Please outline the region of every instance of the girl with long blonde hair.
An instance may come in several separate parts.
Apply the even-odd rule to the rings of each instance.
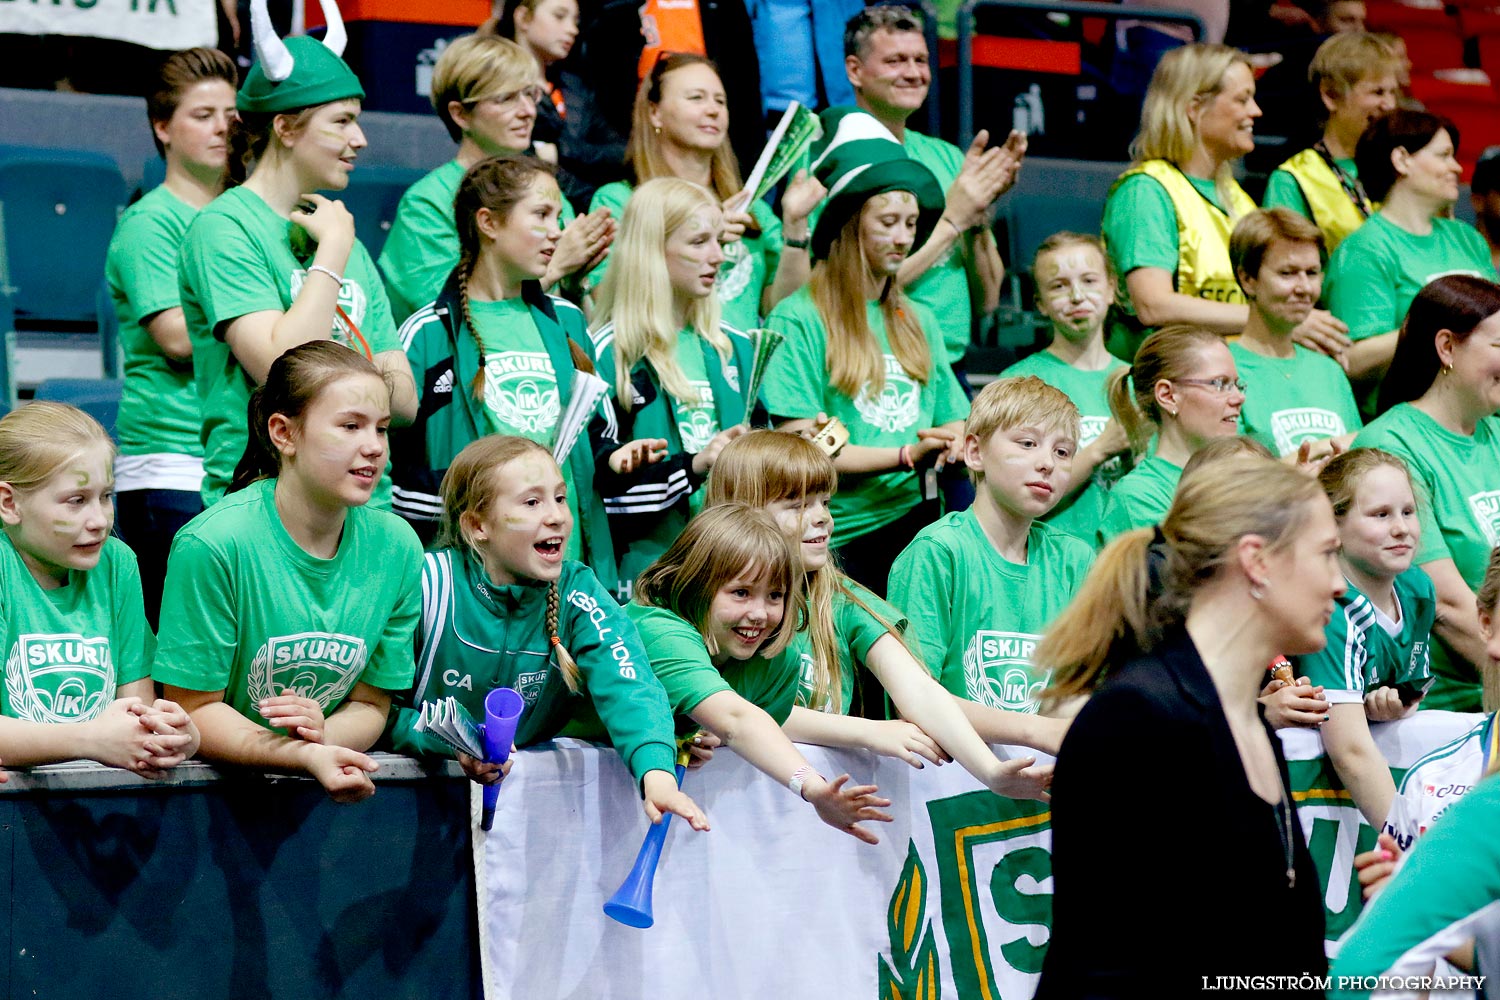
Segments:
[[[724,211],[724,258],[715,292],[729,325],[742,330],[753,328],[776,304],[805,283],[809,272],[808,241],[809,217],[826,192],[820,183],[799,171],[782,196],[780,219],[764,200],[749,200],[729,137],[728,109],[724,86],[713,63],[699,54],[673,53],[659,58],[642,81],[634,103],[626,159],[632,178],[603,185],[593,195],[590,212],[605,208],[619,221],[636,188],[656,178],[675,177],[710,189]],[[588,279],[595,284],[624,257],[616,250]]]
[[[447,745],[413,729],[423,704],[452,696],[476,718],[483,718],[485,697],[498,686],[517,690],[527,706],[514,741],[522,747],[554,737],[585,702],[592,706],[640,787],[646,813],[656,823],[666,811],[679,814],[701,831],[708,823],[694,802],[678,789],[673,770],[676,751],[665,693],[653,673],[636,629],[587,565],[564,558],[564,542],[574,525],[563,474],[547,448],[521,436],[489,435],[466,446],[448,467],[442,486],[444,509],[437,547],[424,556],[422,626],[416,650],[417,673],[410,707],[397,711],[391,739],[399,752],[450,755]],[[509,768],[458,755],[469,777],[484,784],[498,781]]]
[[[747,503],[772,515],[787,537],[796,543],[805,580],[806,625],[790,642],[801,672],[797,703],[783,728],[798,742],[867,748],[921,767],[922,757],[938,763],[954,758],[995,793],[1013,797],[1041,797],[1051,768],[1035,765],[1035,757],[1000,762],[983,742],[1016,743],[1055,753],[1067,724],[1062,721],[1000,711],[956,698],[942,688],[901,637],[907,621],[899,611],[845,576],[829,559],[834,523],[828,504],[837,487],[837,473],[831,460],[813,443],[795,434],[766,430],[752,432],[726,445],[708,485],[707,510],[726,503]],[[889,721],[849,718],[856,697],[856,674],[864,666],[884,690],[901,719]],[[865,711],[885,714],[884,706],[866,703]]]
[[[613,265],[596,293],[592,339],[600,373],[612,386],[619,438],[648,440],[651,461],[633,464],[630,472],[615,476],[603,462],[597,472],[620,563],[621,600],[629,600],[629,583],[677,537],[690,514],[690,501],[709,472],[720,449],[749,423],[756,401],[746,399],[753,358],[753,345],[745,335],[720,321],[720,306],[713,293],[720,276],[723,213],[710,191],[695,184],[668,176],[643,183],[626,206]]]
[[[765,405],[782,430],[811,430],[820,414],[838,418],[849,429],[849,442],[834,458],[843,486],[831,509],[845,531],[840,554],[845,572],[878,594],[884,594],[891,561],[936,513],[924,503],[922,464],[934,470],[946,463],[961,464],[963,422],[969,403],[947,362],[939,327],[929,311],[902,294],[896,278],[902,262],[930,233],[942,211],[943,194],[931,172],[911,159],[878,121],[864,112],[837,109],[824,113],[824,138],[811,148],[817,176],[837,192],[822,211],[812,243],[819,262],[809,284],[777,306],[767,324],[787,339],[770,361],[764,388]]]

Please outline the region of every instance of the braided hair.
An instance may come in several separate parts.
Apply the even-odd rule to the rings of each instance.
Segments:
[[[550,166],[530,156],[506,156],[483,159],[470,167],[462,179],[455,196],[454,212],[461,257],[453,273],[458,287],[461,316],[483,360],[485,349],[471,314],[468,284],[478,261],[482,240],[477,221],[477,210],[486,208],[504,220],[531,189],[537,175],[556,176]],[[568,343],[570,356],[575,369],[593,374],[595,370],[592,358],[570,337]],[[482,402],[484,392],[484,372],[482,363],[470,385],[473,398]]]
[[[474,552],[475,546],[464,523],[465,515],[479,518],[494,501],[499,490],[502,469],[521,456],[540,455],[552,462],[551,452],[543,445],[519,436],[493,434],[482,437],[463,448],[453,460],[443,478],[440,489],[443,505],[437,542],[438,547]],[[558,667],[570,692],[579,693],[581,673],[575,660],[563,644],[559,635],[560,592],[557,582],[553,580],[547,592],[545,622],[548,637],[556,656]]]

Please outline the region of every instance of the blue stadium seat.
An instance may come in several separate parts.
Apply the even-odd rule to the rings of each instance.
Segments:
[[[36,389],[34,398],[71,404],[83,410],[95,418],[114,437],[123,384],[120,379],[74,379],[65,378],[44,380]]]
[[[14,373],[14,334],[8,306],[5,302],[5,297],[0,294],[0,417],[16,406],[16,389]]]
[[[103,276],[107,248],[126,197],[125,183],[113,158],[89,151],[6,147],[0,150],[0,284],[11,295],[15,316],[22,329],[66,329],[77,323],[85,329],[97,327],[98,287]]]
[[[1027,157],[1015,187],[1001,199],[998,221],[1004,222],[1006,238],[1001,244],[1006,264],[1013,272],[1028,271],[1037,248],[1053,233],[1066,230],[1099,235],[1105,201],[1112,184],[1127,167],[1126,163],[1034,158]]]
[[[101,280],[96,297],[96,308],[100,347],[102,354],[102,369],[104,377],[112,379],[123,377],[123,349],[121,343],[118,317],[106,278]]]
[[[351,173],[349,186],[343,192],[322,192],[330,198],[342,201],[355,218],[356,234],[372,257],[378,257],[394,220],[400,199],[407,189],[425,174],[423,170],[394,166],[360,166]]]

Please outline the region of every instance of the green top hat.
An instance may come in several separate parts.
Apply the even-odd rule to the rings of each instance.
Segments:
[[[348,38],[335,0],[319,0],[328,27],[323,42],[303,35],[281,40],[272,26],[265,0],[252,0],[251,13],[253,39],[258,58],[248,74],[237,96],[237,106],[240,111],[254,113],[278,113],[351,98],[365,97],[360,81],[340,56]]]
[[[831,107],[820,114],[824,134],[810,148],[812,172],[829,191],[812,238],[813,257],[827,259],[831,245],[850,218],[856,216],[871,196],[900,190],[913,194],[918,203],[919,215],[915,246],[920,247],[929,237],[945,206],[945,195],[930,169],[910,158],[901,143],[872,115],[854,107]]]

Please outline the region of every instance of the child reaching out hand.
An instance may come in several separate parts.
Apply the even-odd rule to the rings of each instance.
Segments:
[[[489,435],[464,447],[449,467],[442,484],[443,512],[438,549],[425,555],[422,573],[423,608],[417,637],[417,676],[412,708],[400,708],[394,719],[392,743],[402,753],[450,754],[446,744],[413,729],[422,705],[452,695],[476,718],[483,718],[483,700],[496,686],[516,689],[526,704],[514,742],[521,747],[555,737],[586,699],[597,710],[617,750],[641,788],[645,812],[654,824],[668,811],[684,817],[697,831],[709,829],[704,813],[675,783],[672,720],[660,682],[654,677],[636,629],[588,565],[563,557],[573,522],[563,475],[547,448],[519,436]],[[511,760],[503,768],[460,756],[466,773],[487,784],[509,771]]]
[[[766,514],[740,503],[715,506],[692,520],[675,542],[636,581],[633,601],[625,610],[636,624],[673,711],[692,719],[757,768],[811,803],[822,821],[867,843],[878,843],[876,835],[858,824],[864,821],[891,822],[892,816],[882,811],[891,801],[878,797],[875,785],[850,785],[848,773],[829,781],[815,771],[780,728],[793,710],[799,679],[797,658],[786,651],[803,609],[801,569],[783,531]]]

